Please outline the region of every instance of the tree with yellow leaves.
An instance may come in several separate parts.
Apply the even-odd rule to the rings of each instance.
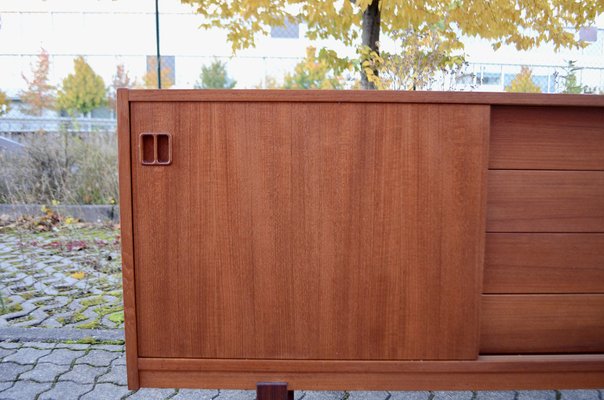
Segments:
[[[105,105],[107,101],[106,92],[106,88],[102,77],[95,73],[91,66],[85,60],[81,55],[74,59],[74,72],[70,74],[63,80],[61,89],[59,91],[57,101],[59,107],[73,115],[78,113],[85,115],[89,113],[96,108]]]
[[[525,66],[523,66],[520,73],[516,75],[509,85],[505,87],[505,92],[526,93],[542,93],[541,89],[538,85],[534,83],[531,69]]]
[[[569,28],[576,29],[593,24],[597,16],[604,11],[604,0],[587,0],[579,1],[557,0],[540,1],[508,0],[479,1],[471,0],[346,0],[339,1],[323,0],[312,1],[294,0],[242,0],[226,2],[222,0],[180,0],[196,7],[196,11],[202,16],[202,28],[217,27],[226,29],[228,38],[234,51],[255,46],[256,37],[261,34],[268,35],[271,26],[282,26],[288,21],[306,24],[308,39],[335,39],[347,46],[359,45],[378,55],[381,34],[390,36],[394,33],[410,29],[420,33],[437,28],[443,42],[443,48],[452,51],[463,49],[459,34],[478,36],[491,41],[495,49],[504,44],[515,45],[518,50],[525,50],[546,42],[554,44],[554,48],[579,46],[579,42]],[[338,67],[350,62],[332,50],[323,50],[319,55]],[[361,73],[365,89],[376,87],[366,78],[371,66],[362,63]]]
[[[343,89],[342,79],[335,74],[333,70],[327,62],[316,55],[316,48],[311,46],[306,49],[306,57],[294,67],[294,74],[286,74],[284,78],[284,83],[283,87],[287,89]]]

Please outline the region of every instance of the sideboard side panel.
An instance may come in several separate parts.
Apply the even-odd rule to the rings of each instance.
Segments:
[[[119,185],[120,195],[120,219],[122,254],[122,266],[123,288],[124,292],[125,336],[128,344],[126,349],[128,384],[129,389],[139,388],[137,333],[135,291],[135,280],[134,275],[135,267],[133,239],[131,168],[130,111],[129,92],[125,89],[119,89],[117,106],[118,130]]]

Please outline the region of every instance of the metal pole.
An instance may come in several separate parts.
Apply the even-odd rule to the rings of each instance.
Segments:
[[[160,46],[160,42],[159,19],[158,0],[155,0],[155,6],[156,38],[157,68],[157,77],[158,89],[161,89],[161,65]]]

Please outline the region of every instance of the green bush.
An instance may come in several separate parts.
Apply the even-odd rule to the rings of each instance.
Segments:
[[[204,89],[231,89],[236,85],[236,81],[230,78],[227,72],[226,63],[216,59],[208,66],[202,66],[199,83],[198,81],[194,87]]]

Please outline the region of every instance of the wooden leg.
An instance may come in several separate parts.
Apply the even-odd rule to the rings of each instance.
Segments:
[[[287,391],[287,383],[279,382],[262,382],[257,384],[257,396],[256,400],[294,400],[294,391]]]

